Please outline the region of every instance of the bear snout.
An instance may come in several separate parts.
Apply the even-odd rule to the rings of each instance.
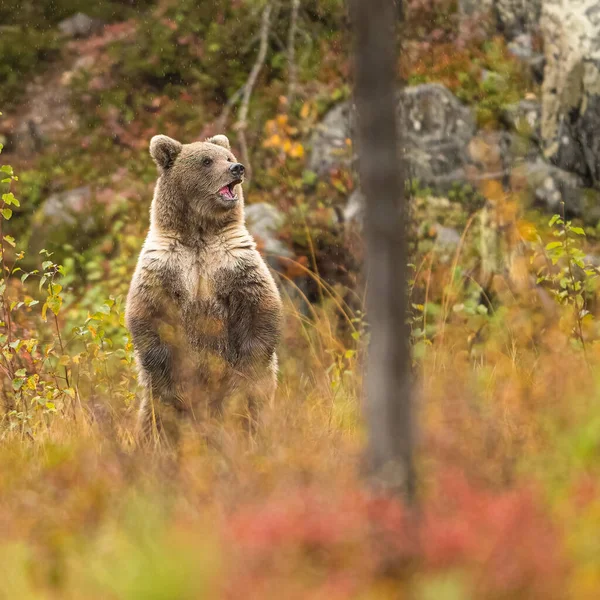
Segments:
[[[229,168],[229,170],[233,176],[237,179],[241,179],[245,172],[245,166],[240,163],[233,163]]]

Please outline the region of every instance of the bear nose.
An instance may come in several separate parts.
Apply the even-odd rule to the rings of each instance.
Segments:
[[[244,175],[245,171],[245,167],[240,163],[233,163],[229,168],[229,169],[233,176],[237,178],[241,178]]]

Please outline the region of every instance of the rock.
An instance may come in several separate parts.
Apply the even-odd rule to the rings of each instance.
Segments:
[[[69,244],[79,249],[87,247],[91,238],[102,226],[102,218],[106,212],[98,210],[92,190],[88,185],[78,188],[52,194],[41,204],[34,214],[32,220],[28,245],[31,255],[35,255],[41,248],[61,248],[65,244]]]
[[[470,181],[485,179],[500,179],[510,168],[513,161],[512,150],[512,139],[509,133],[502,131],[494,131],[482,130],[470,139],[468,146],[469,164],[468,171]]]
[[[542,114],[541,133],[546,155],[557,167],[578,174],[589,186],[600,184],[600,83],[600,6],[596,0],[545,0],[542,14],[541,27],[545,43],[546,65],[542,96]]]
[[[538,27],[542,6],[542,0],[494,0],[494,11],[500,29],[507,37],[512,38],[522,33],[530,32]]]
[[[471,110],[460,102],[448,89],[439,84],[425,84],[407,88],[399,99],[400,120],[406,143],[406,155],[411,176],[415,177],[423,184],[437,190],[446,191],[457,181],[466,181],[465,165],[468,161],[468,144],[475,131],[475,121]]]
[[[450,91],[440,84],[426,84],[408,88],[398,96],[399,123],[406,142],[406,155],[410,174],[424,185],[446,192],[457,181],[466,181],[465,166],[468,160],[467,145],[475,130],[475,121],[471,110],[460,102]],[[353,120],[350,102],[346,102],[335,107],[327,114],[313,135],[311,142],[312,149],[308,165],[310,170],[322,175],[335,168],[348,168],[352,166],[355,158],[348,140],[352,138]]]
[[[435,224],[433,228],[435,230],[436,240],[436,244],[441,247],[448,248],[452,248],[459,245],[461,238],[461,234],[456,229],[438,224]]]
[[[504,109],[503,120],[506,125],[521,137],[531,140],[537,144],[541,143],[541,133],[540,129],[541,121],[541,104],[536,100],[523,100],[519,102],[508,106]]]
[[[568,215],[582,217],[588,221],[596,219],[600,216],[596,210],[585,213],[585,193],[583,180],[575,174],[564,171],[550,164],[540,158],[535,161],[526,161],[514,167],[511,176],[513,188],[517,190],[521,189],[526,191],[526,197],[531,198],[534,203],[553,214],[560,211],[561,197],[565,202],[565,208]]]
[[[508,45],[508,49],[511,54],[525,63],[528,67],[534,80],[538,83],[542,83],[544,74],[545,58],[543,54],[533,50],[533,37],[531,33],[524,33],[516,36]]]
[[[458,5],[459,14],[462,16],[472,16],[478,14],[486,14],[492,11],[495,3],[494,0],[459,0]]]
[[[351,105],[349,101],[337,105],[328,112],[321,123],[317,127],[311,139],[311,154],[309,159],[308,168],[319,174],[324,174],[333,168],[346,167],[350,166],[353,158],[352,151],[347,144],[347,140],[351,135]]]
[[[80,221],[79,217],[84,213],[89,212],[91,207],[92,197],[91,189],[88,185],[80,188],[50,195],[42,205],[42,213],[44,225],[59,226],[65,225],[70,226],[74,226]]]
[[[535,30],[539,23],[543,0],[459,0],[459,14],[464,17],[472,17],[477,14],[491,14],[495,21],[498,30],[510,39]]]
[[[66,19],[65,19],[58,24],[58,28],[62,34],[70,38],[86,38],[101,31],[103,27],[103,23],[82,13],[78,13]]]
[[[365,200],[364,195],[357,187],[352,193],[348,199],[342,213],[344,223],[361,222],[363,217]]]
[[[523,33],[516,36],[512,41],[508,43],[507,48],[512,55],[524,61],[531,59],[534,54],[533,49],[533,41],[531,33]]]
[[[278,233],[285,221],[285,215],[273,205],[263,202],[245,206],[246,223],[249,231],[255,239],[259,247],[266,256],[268,263],[274,268],[278,268],[280,265],[279,257],[290,258],[294,255],[290,250],[277,236]]]

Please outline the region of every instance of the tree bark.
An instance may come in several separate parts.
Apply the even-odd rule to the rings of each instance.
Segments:
[[[398,56],[397,43],[398,7],[394,0],[350,0],[355,40],[355,99],[357,111],[357,145],[361,186],[366,199],[365,220],[367,290],[367,312],[371,335],[367,362],[365,414],[369,432],[368,458],[372,478],[392,491],[404,493],[410,502],[414,497],[415,479],[413,463],[413,430],[411,392],[410,330],[407,321],[408,294],[407,273],[407,235],[408,213],[404,187],[405,173],[402,146],[397,124]]]

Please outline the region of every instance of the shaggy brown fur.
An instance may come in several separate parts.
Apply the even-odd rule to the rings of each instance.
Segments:
[[[241,391],[252,409],[260,399],[271,399],[276,387],[277,358],[275,351],[280,333],[282,313],[280,297],[275,283],[244,224],[242,182],[243,168],[234,157],[225,136],[219,135],[202,142],[184,145],[166,136],[154,136],[149,150],[160,172],[152,203],[150,230],[141,252],[128,295],[126,321],[134,342],[141,383],[147,391],[140,410],[140,429],[147,435],[155,423],[160,431],[168,411],[196,419],[220,413],[225,399]]]

